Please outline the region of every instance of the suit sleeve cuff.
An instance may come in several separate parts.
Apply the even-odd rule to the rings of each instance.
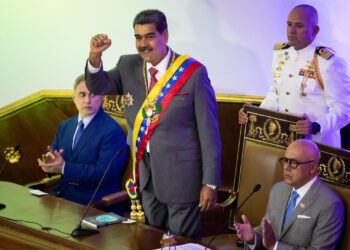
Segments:
[[[256,245],[256,240],[257,242],[256,235],[254,232],[254,244],[250,244],[246,242],[245,242],[249,249],[255,249]]]

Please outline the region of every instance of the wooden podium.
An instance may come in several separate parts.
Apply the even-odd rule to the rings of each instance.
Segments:
[[[161,248],[160,241],[164,232],[146,225],[137,223],[131,224],[114,224],[99,228],[100,233],[90,236],[74,238],[69,235],[79,222],[84,211],[85,207],[75,203],[49,195],[38,197],[31,194],[28,188],[9,182],[0,181],[0,203],[6,204],[6,208],[0,210],[0,249],[116,249],[120,250],[125,249],[152,249]],[[196,243],[201,244],[200,242],[176,235],[177,245],[189,243]],[[45,227],[50,227],[60,230],[61,232],[53,230],[48,231],[42,230],[38,224],[29,223],[28,221],[35,222]],[[98,215],[104,212],[91,208],[86,216]],[[14,219],[12,221],[6,218]]]

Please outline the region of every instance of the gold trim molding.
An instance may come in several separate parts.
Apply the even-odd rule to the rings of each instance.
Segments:
[[[253,104],[259,104],[263,101],[264,97],[258,96],[241,95],[229,94],[216,94],[216,98],[217,102],[222,102],[237,103],[241,103],[250,102]]]
[[[39,101],[43,99],[49,98],[53,99],[58,98],[71,98],[74,90],[46,90],[44,89],[30,95],[17,101],[5,106],[0,109],[0,118]],[[240,103],[250,102],[254,104],[258,104],[262,102],[263,97],[255,96],[244,95],[224,94],[216,94],[216,98],[217,102]],[[123,104],[123,100],[119,100],[120,104]],[[122,109],[118,112],[123,111]]]
[[[17,101],[5,106],[1,108],[0,109],[0,118],[11,113],[37,102],[43,99],[50,98],[54,99],[55,98],[72,98],[73,90],[41,90]]]

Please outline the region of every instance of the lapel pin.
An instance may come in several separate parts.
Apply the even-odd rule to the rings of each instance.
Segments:
[[[305,208],[305,204],[304,203],[300,203],[300,207],[303,208]]]
[[[134,100],[132,95],[128,92],[127,95],[124,96],[124,99],[125,103],[128,107],[133,106],[133,104]]]

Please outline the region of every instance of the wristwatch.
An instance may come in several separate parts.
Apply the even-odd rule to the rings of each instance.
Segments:
[[[321,128],[320,124],[316,122],[312,122],[312,134],[314,134],[314,135],[318,133],[319,131],[320,133]]]
[[[218,187],[215,185],[209,184],[207,184],[205,185],[214,191],[217,191]]]

